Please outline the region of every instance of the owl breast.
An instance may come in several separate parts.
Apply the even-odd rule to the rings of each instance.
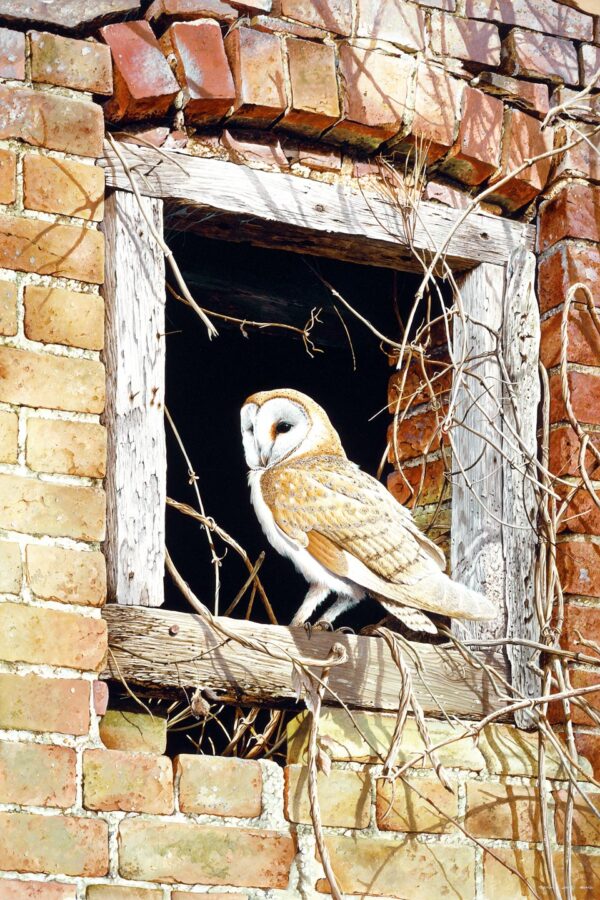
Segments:
[[[261,485],[262,470],[254,470],[249,473],[249,481],[252,504],[262,529],[272,547],[281,555],[291,560],[297,569],[306,579],[311,584],[319,584],[327,587],[334,592],[347,595],[353,595],[353,587],[350,582],[335,576],[317,561],[306,549],[286,535],[278,526],[269,507],[264,498]]]

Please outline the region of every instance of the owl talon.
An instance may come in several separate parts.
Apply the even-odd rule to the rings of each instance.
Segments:
[[[313,627],[310,621],[306,621],[303,625],[305,631],[308,639],[310,640],[312,635]]]
[[[322,620],[317,621],[314,626],[313,626],[315,630],[333,632],[334,630],[332,623],[324,619],[320,619]]]

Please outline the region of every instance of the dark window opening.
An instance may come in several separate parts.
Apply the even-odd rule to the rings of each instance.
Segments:
[[[277,328],[259,330],[248,326],[245,337],[237,325],[216,320],[221,336],[209,342],[202,322],[191,309],[169,296],[167,303],[167,404],[192,461],[206,511],[245,548],[254,562],[262,550],[267,551],[260,575],[279,622],[287,625],[306,594],[307,584],[289,560],[280,557],[268,544],[251,506],[239,426],[239,410],[246,397],[258,390],[290,386],[307,393],[323,406],[339,433],[348,456],[370,474],[376,474],[385,450],[390,417],[386,407],[391,364],[378,339],[334,298],[314,272],[314,268],[382,333],[397,340],[400,333],[399,315],[409,310],[419,278],[411,274],[202,238],[190,232],[171,234],[170,243],[196,301],[208,309],[242,318],[291,324],[303,329],[313,309],[321,309],[322,324],[317,324],[310,335],[320,351],[309,356],[300,335]],[[169,508],[167,512],[167,545],[175,563],[198,596],[213,609],[214,578],[205,534],[194,521]],[[168,496],[196,505],[186,467],[172,434],[168,432]],[[247,570],[230,549],[222,564],[220,612],[224,611],[247,577]],[[377,603],[366,600],[335,623],[356,628],[379,621],[385,614]],[[189,611],[185,601],[166,577],[166,608]],[[251,613],[254,620],[268,621],[258,598]],[[247,597],[233,615],[245,615]]]

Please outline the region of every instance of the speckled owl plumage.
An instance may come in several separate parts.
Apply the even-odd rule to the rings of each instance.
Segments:
[[[357,603],[368,593],[413,630],[435,631],[432,621],[420,611],[467,619],[487,619],[495,617],[494,606],[483,596],[453,581],[444,574],[445,554],[418,529],[409,511],[396,501],[383,485],[347,459],[340,440],[323,409],[310,398],[290,389],[256,393],[247,399],[242,409],[242,431],[247,461],[249,465],[252,502],[267,537],[277,551],[290,558],[311,584],[307,597],[293,619],[293,624],[303,624],[332,591],[340,598],[319,621],[330,623],[343,611]]]

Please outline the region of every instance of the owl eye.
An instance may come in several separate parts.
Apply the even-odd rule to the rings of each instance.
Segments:
[[[281,421],[276,424],[276,429],[275,427],[276,434],[283,434],[289,432],[293,426],[291,423],[285,421]]]

